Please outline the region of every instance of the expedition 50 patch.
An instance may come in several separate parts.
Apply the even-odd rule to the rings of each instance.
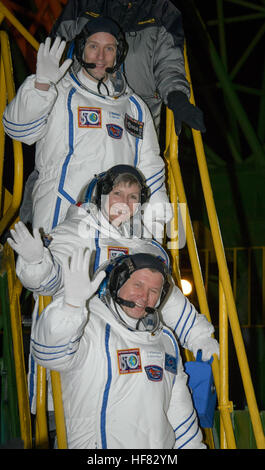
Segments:
[[[102,124],[101,108],[87,107],[78,107],[78,127],[81,128],[101,128]]]
[[[111,260],[121,255],[128,255],[129,253],[129,249],[125,247],[112,246],[108,246],[108,259],[112,259]]]
[[[134,348],[136,349],[120,350],[117,351],[119,372],[121,374],[126,374],[131,373],[142,372],[142,370],[140,352],[139,348]]]

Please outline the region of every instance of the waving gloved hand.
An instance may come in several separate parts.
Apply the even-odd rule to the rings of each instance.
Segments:
[[[215,354],[219,357],[219,345],[216,339],[215,339],[211,337],[207,337],[203,338],[198,338],[192,342],[191,346],[190,348],[194,356],[195,357],[196,357],[198,350],[202,350],[202,360],[205,361],[209,361],[214,354]]]
[[[200,131],[205,133],[206,129],[204,123],[203,113],[199,108],[190,103],[188,98],[183,92],[176,90],[169,92],[167,99],[169,109],[173,110],[174,117],[175,131],[178,136],[181,132],[182,122],[184,122],[192,128]]]
[[[96,292],[100,284],[106,275],[105,271],[100,271],[92,282],[90,279],[89,270],[90,253],[89,250],[84,250],[83,248],[79,248],[73,252],[73,254],[69,264],[65,259],[63,263],[64,283],[64,299],[66,304],[76,307],[84,306],[86,301]]]
[[[41,43],[38,52],[37,56],[36,77],[36,83],[52,84],[51,83],[55,84],[61,79],[68,69],[72,62],[72,59],[65,60],[61,66],[59,65],[63,52],[65,48],[66,41],[60,39],[60,37],[56,37],[52,46],[51,45],[51,38],[47,36],[45,43]]]
[[[9,231],[13,238],[8,238],[7,241],[13,250],[17,252],[27,263],[33,264],[37,264],[42,261],[44,252],[44,248],[38,228],[33,228],[33,237],[27,228],[21,220]]]

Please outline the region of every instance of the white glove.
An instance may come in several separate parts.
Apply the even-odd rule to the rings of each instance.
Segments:
[[[49,37],[46,38],[45,43],[41,43],[38,52],[37,56],[36,75],[36,82],[41,83],[49,84],[51,83],[55,84],[61,79],[68,69],[72,62],[72,59],[65,60],[61,66],[59,66],[60,60],[64,51],[66,42],[57,36],[51,48],[50,49],[51,42],[51,38]]]
[[[38,228],[33,228],[33,237],[27,228],[21,220],[10,231],[12,238],[8,238],[7,241],[13,250],[17,252],[27,263],[32,264],[37,264],[41,262],[43,258],[44,248],[42,240]]]
[[[92,282],[90,279],[89,272],[90,253],[88,249],[79,248],[73,251],[72,257],[70,263],[64,259],[63,263],[64,283],[64,299],[66,304],[76,307],[80,307],[84,305],[87,300],[96,292],[100,284],[106,275],[105,271],[100,271]]]
[[[214,354],[215,354],[219,357],[219,344],[216,339],[215,339],[211,337],[208,337],[204,338],[197,338],[197,340],[193,341],[191,345],[189,348],[192,352],[195,358],[197,354],[198,350],[202,350],[202,360],[205,361],[209,361],[213,355]]]

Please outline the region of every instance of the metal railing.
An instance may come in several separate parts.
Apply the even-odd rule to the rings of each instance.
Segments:
[[[248,363],[241,331],[230,278],[216,210],[207,166],[205,154],[201,135],[199,131],[192,130],[193,139],[196,153],[203,193],[207,211],[213,243],[219,271],[219,316],[220,338],[220,364],[215,356],[212,366],[218,399],[218,405],[221,416],[221,443],[224,448],[236,448],[236,444],[231,419],[232,404],[229,400],[228,367],[227,350],[228,346],[228,320],[229,320],[246,397],[257,446],[260,450],[265,448],[265,440]],[[196,244],[188,209],[187,201],[178,160],[178,144],[174,129],[172,112],[167,109],[167,132],[165,156],[168,163],[170,193],[176,192],[179,203],[186,203],[186,238],[200,310],[211,321],[208,303]],[[191,85],[191,103],[195,104],[187,57],[185,47],[185,59],[187,78]],[[175,184],[172,189],[172,180]]]
[[[31,447],[32,441],[31,427],[29,423],[30,412],[28,406],[28,394],[27,387],[25,388],[26,379],[25,366],[20,365],[23,357],[23,346],[21,341],[15,341],[13,347],[14,347],[18,392],[19,390],[20,418],[21,436],[24,442],[25,449]],[[0,223],[0,235],[9,227],[20,206],[23,188],[23,157],[22,146],[20,142],[13,140],[14,158],[14,173],[13,194],[6,197],[9,202],[9,207],[4,206]],[[12,69],[13,71],[8,37],[6,32],[0,30],[1,48],[1,73],[0,78],[1,82],[0,105],[1,118],[3,114],[6,104],[6,95],[9,103],[15,95],[15,90]],[[36,447],[41,448],[48,448],[47,410],[46,409],[46,370],[42,367],[38,365],[37,378],[37,400],[36,423]],[[52,390],[54,402],[58,449],[67,449],[67,443],[62,398],[60,376],[58,372],[52,370],[51,374]],[[20,318],[19,291],[22,287],[15,275],[15,266],[13,262],[14,256],[6,244],[5,250],[9,253],[7,267],[9,275],[10,290],[10,307],[15,318]],[[38,50],[39,44],[32,35],[28,32],[8,9],[0,1],[0,22],[5,16],[11,23],[34,48]],[[1,119],[0,133],[1,152],[0,155],[0,195],[6,190],[3,186],[3,175],[5,139],[4,131]],[[22,333],[21,321],[16,320],[12,328],[13,338],[19,338]],[[50,301],[50,298],[40,297],[40,313]]]
[[[20,430],[21,439],[23,440],[25,449],[31,448],[32,444],[31,422],[26,375],[25,367],[24,354],[21,320],[20,297],[22,286],[16,275],[13,251],[6,242],[4,249],[4,257],[2,266],[5,270],[7,272],[9,305],[10,317],[12,336],[13,350],[15,369],[16,383],[18,403]]]
[[[6,32],[0,31],[1,63],[0,64],[0,83],[1,87],[0,98],[0,116],[1,120],[0,129],[0,193],[4,198],[4,207],[0,207],[1,220],[0,221],[0,235],[1,235],[16,215],[21,202],[23,187],[23,155],[21,142],[13,141],[14,165],[13,193],[7,208],[7,203],[8,197],[4,190],[3,183],[4,158],[5,152],[5,135],[2,123],[2,117],[6,104],[6,99],[10,102],[15,95],[15,91],[13,75],[13,71],[10,50],[8,37]]]
[[[265,323],[265,246],[253,246],[249,247],[229,247],[225,248],[226,257],[229,269],[235,302],[237,304],[242,296],[242,291],[244,291],[244,309],[242,313],[242,304],[239,317],[240,323],[242,328],[259,327],[264,327]],[[213,250],[210,246],[209,248],[201,248],[198,250],[202,268],[205,287],[208,297],[211,296],[211,284],[215,281],[216,265],[216,258]],[[260,314],[258,318],[256,311],[254,316],[253,307],[253,298],[258,304]],[[239,280],[242,276],[242,281]]]
[[[12,70],[12,65],[8,37],[4,31],[0,31],[1,62],[0,67],[0,115],[1,119],[0,130],[0,183],[1,205],[0,236],[7,229],[15,218],[21,201],[23,186],[23,162],[22,145],[18,142],[13,141],[14,165],[13,192],[12,195],[3,187],[3,178],[5,147],[5,136],[2,121],[2,115],[6,105],[6,101],[10,102],[15,95],[15,90]],[[18,403],[21,437],[24,442],[24,448],[30,448],[32,440],[31,431],[31,424],[26,379],[21,324],[20,297],[22,286],[16,276],[13,250],[6,244],[5,244],[1,261],[1,267],[7,272],[10,316],[12,335]]]

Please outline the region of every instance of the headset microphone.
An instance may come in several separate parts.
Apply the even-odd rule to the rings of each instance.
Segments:
[[[119,305],[123,305],[130,308],[133,308],[137,305],[134,302],[125,300],[119,297],[117,297],[116,301]]]
[[[116,301],[119,305],[123,305],[130,308],[134,308],[136,305],[136,303],[131,301],[128,301],[119,297],[117,297]],[[156,309],[147,306],[145,309],[145,312],[148,314],[154,314],[156,310]]]
[[[148,314],[154,314],[156,310],[155,308],[149,307],[148,306],[145,308],[145,312]]]
[[[94,63],[88,63],[82,60],[80,61],[83,68],[84,67],[86,69],[92,69],[96,68],[96,64]]]
[[[112,67],[107,67],[105,70],[106,73],[111,74],[114,72],[114,67],[110,68]]]

